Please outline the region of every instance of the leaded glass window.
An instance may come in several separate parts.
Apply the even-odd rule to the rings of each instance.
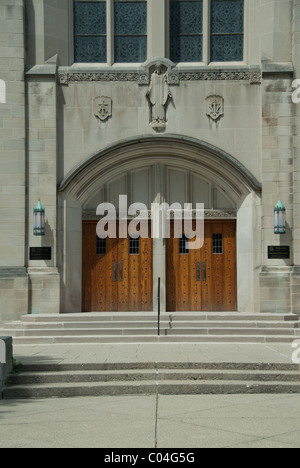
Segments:
[[[106,255],[106,238],[102,239],[97,236],[97,255]]]
[[[214,232],[213,237],[213,254],[223,254],[223,235],[221,234],[215,234]]]
[[[107,60],[107,44],[106,7],[106,2],[104,1],[85,2],[75,1],[74,4],[74,56],[75,62],[88,63],[105,63]]]
[[[224,62],[243,61],[244,57],[244,0],[211,0],[211,57],[210,55],[211,62]]]
[[[135,238],[134,237],[130,237],[130,246],[129,244],[130,250],[130,255],[139,255],[140,253],[140,239],[139,237]]]
[[[170,57],[173,62],[201,62],[203,54],[203,1],[185,1],[171,0],[170,5]]]
[[[147,1],[138,1],[128,0],[126,1],[114,1],[114,20],[115,42],[115,63],[140,63],[146,61],[147,57]]]
[[[182,236],[179,240],[179,251],[180,255],[186,255],[190,253],[189,249],[188,248],[189,239],[184,235],[182,235]]]

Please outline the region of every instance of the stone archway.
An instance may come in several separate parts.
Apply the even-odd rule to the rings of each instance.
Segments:
[[[81,312],[82,270],[82,213],[94,209],[92,200],[96,201],[101,187],[106,187],[126,174],[152,167],[150,202],[168,201],[168,178],[165,171],[182,173],[190,181],[195,177],[204,181],[211,187],[213,199],[215,193],[221,193],[230,205],[217,208],[215,200],[209,208],[209,217],[237,217],[237,230],[238,310],[242,311],[255,310],[253,299],[257,281],[255,270],[256,246],[258,234],[256,224],[256,211],[260,204],[259,192],[261,188],[259,183],[247,169],[234,158],[221,150],[203,142],[185,137],[170,136],[149,136],[127,140],[105,149],[94,155],[75,168],[59,185],[59,198],[61,221],[61,228],[59,238],[61,247],[60,266],[63,272],[62,279],[62,311],[67,312]],[[153,254],[154,281],[153,302],[156,310],[156,277],[163,274],[162,260],[164,247],[157,242]],[[165,293],[163,289],[163,310],[165,307]],[[165,284],[165,278],[163,278],[163,288]]]

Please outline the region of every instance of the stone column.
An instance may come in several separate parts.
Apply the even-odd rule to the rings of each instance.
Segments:
[[[262,224],[262,269],[260,277],[261,297],[261,312],[291,313],[291,274],[293,270],[293,230],[294,224],[293,211],[293,107],[291,97],[291,87],[293,78],[292,69],[289,64],[283,65],[272,63],[264,63],[263,68],[262,125],[262,182],[263,219]],[[287,234],[279,235],[274,234],[274,208],[279,200],[282,201],[287,210]],[[268,246],[289,246],[291,253],[290,259],[268,259]]]
[[[165,31],[168,31],[170,29],[165,27],[167,19],[166,2],[161,0],[150,0],[148,3],[149,32],[148,36],[148,40],[149,58],[160,57],[166,57],[167,48],[168,46],[169,38],[165,36]]]
[[[29,312],[33,314],[49,314],[60,313],[60,279],[57,268],[57,126],[56,83],[57,57],[53,57],[45,65],[35,66],[27,74],[27,91],[28,113],[27,129],[28,139],[28,223],[27,230],[28,246],[28,256],[27,260],[29,277]],[[39,198],[46,211],[46,236],[38,237],[33,236],[33,210]],[[30,247],[51,247],[51,260],[32,260],[29,255]]]
[[[160,237],[156,239],[153,239],[153,308],[154,312],[158,312],[158,278],[161,278],[161,312],[166,312],[166,240],[163,239],[162,234],[162,217],[160,223]],[[154,178],[154,189],[155,197],[153,202],[160,205],[164,200],[163,188],[164,186],[163,178],[164,176],[162,166],[161,164],[156,164],[154,168],[155,173]]]

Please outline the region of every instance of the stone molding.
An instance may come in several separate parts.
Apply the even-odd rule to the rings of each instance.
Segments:
[[[174,155],[179,155],[180,160],[188,161],[192,161],[192,164],[198,163],[201,168],[205,167],[212,171],[216,176],[227,180],[240,194],[241,190],[245,190],[245,193],[252,190],[260,194],[262,188],[261,184],[243,164],[231,155],[216,147],[206,142],[189,137],[170,134],[157,136],[149,135],[142,135],[138,137],[130,138],[121,141],[117,144],[110,145],[99,152],[97,152],[78,165],[62,180],[58,186],[58,192],[62,192],[66,190],[71,194],[77,198],[83,196],[82,203],[88,200],[86,191],[82,188],[87,184],[91,188],[91,173],[93,181],[98,181],[97,177],[101,174],[103,177],[103,172],[109,166],[110,172],[112,168],[112,160],[114,165],[118,167],[122,161],[127,160],[128,169],[131,163],[135,165],[139,162],[147,155],[147,161],[150,154],[153,159],[159,157],[160,161],[164,160],[168,162],[170,155],[174,159]]]
[[[248,82],[251,84],[262,84],[262,73],[260,67],[250,67],[230,69],[213,69],[205,67],[202,69],[186,69],[188,70],[176,69],[170,70],[168,80],[169,85],[178,85],[182,82],[193,81],[237,81]],[[63,69],[58,69],[58,83],[61,85],[69,85],[70,83],[91,82],[135,82],[142,86],[149,85],[149,72],[142,67],[141,70],[127,71],[115,71],[111,69],[98,71],[75,71]]]
[[[27,271],[26,267],[0,267],[0,278],[12,278],[23,277],[27,277]]]
[[[236,210],[205,210],[205,219],[235,219],[237,218],[237,214]],[[91,220],[100,220],[102,216],[97,216],[95,212],[96,211],[83,211],[82,214],[82,220],[86,221]],[[151,219],[151,211],[147,212],[149,213],[144,217],[147,219]],[[133,216],[128,216],[128,220],[135,219],[135,217]],[[171,219],[175,218],[174,217],[174,213],[171,214]],[[195,216],[196,218],[196,213]]]

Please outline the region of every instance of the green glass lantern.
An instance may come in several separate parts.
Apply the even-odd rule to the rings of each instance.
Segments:
[[[281,234],[285,234],[286,232],[286,209],[282,202],[279,200],[274,210],[274,232],[279,235]]]
[[[40,199],[34,210],[33,217],[33,226],[34,236],[44,236],[45,234],[45,210],[42,205]]]

